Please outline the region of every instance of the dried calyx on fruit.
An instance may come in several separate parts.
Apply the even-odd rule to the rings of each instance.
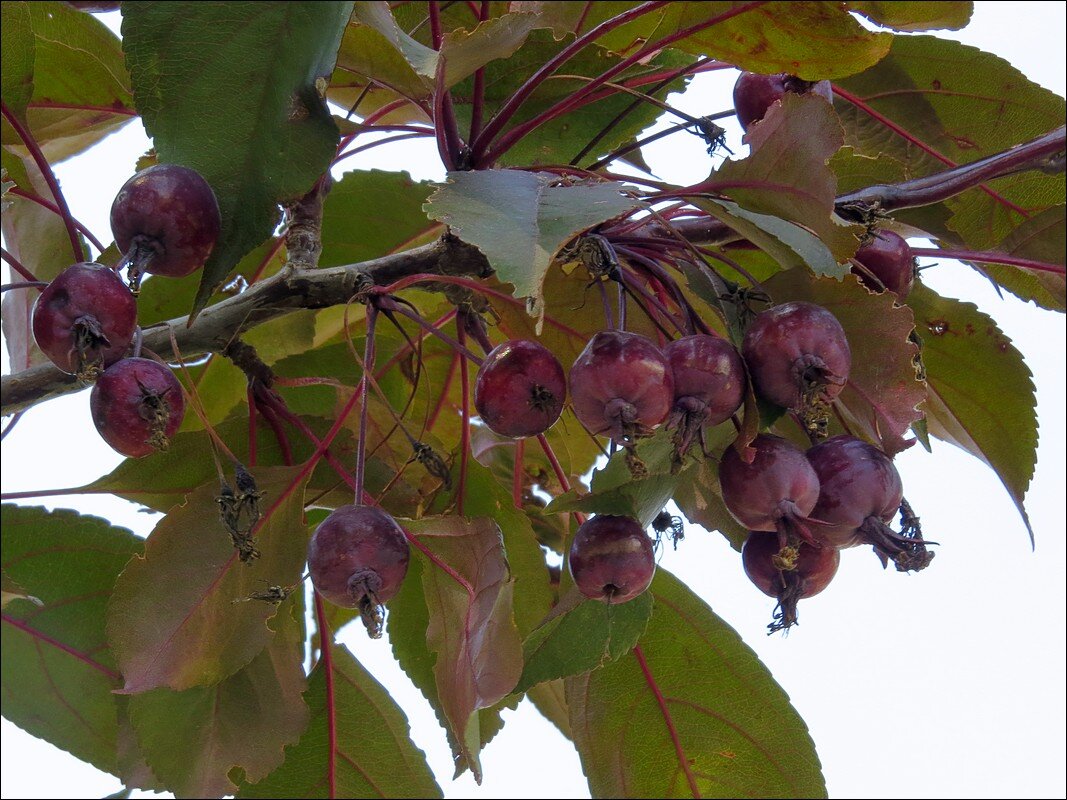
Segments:
[[[742,72],[734,86],[733,97],[737,121],[746,132],[750,125],[762,119],[772,104],[778,101],[788,92],[799,94],[815,93],[832,103],[833,94],[830,82],[825,80],[816,82],[809,81],[784,73],[767,75],[756,73]]]
[[[929,564],[935,554],[926,549],[927,542],[910,532],[899,534],[887,527],[901,507],[903,500],[902,482],[893,462],[881,451],[866,442],[845,434],[831,438],[809,449],[806,456],[820,479],[820,494],[812,515],[824,523],[819,529],[818,534],[831,545],[838,548],[870,544],[885,567],[891,559],[900,571],[921,570]]]
[[[828,405],[842,391],[849,377],[851,365],[851,353],[844,330],[834,315],[820,306],[805,302],[789,302],[769,309],[759,314],[746,330],[742,346],[742,353],[756,392],[766,400],[797,412],[811,434],[819,435],[825,430],[828,416]]]
[[[95,425],[102,438],[116,451],[131,458],[140,458],[168,448],[184,417],[185,403],[181,385],[169,368],[153,360],[142,358],[128,358],[117,362],[104,371],[95,384],[90,395],[90,410]]]
[[[652,341],[642,335],[620,331],[608,331],[595,334],[571,367],[569,380],[573,409],[579,420],[595,435],[608,434],[617,444],[630,445],[639,437],[648,434],[667,417],[674,395],[673,375],[666,357]]]
[[[120,360],[125,354],[133,338],[137,320],[136,300],[119,276],[108,267],[95,263],[78,263],[69,267],[52,280],[36,299],[31,315],[33,335],[38,347],[59,369],[86,379],[95,379],[103,369]]]
[[[881,292],[887,289],[895,294],[903,301],[912,289],[917,273],[917,266],[906,240],[895,232],[888,230],[878,230],[856,251],[852,271],[865,286],[875,292]]]
[[[747,576],[760,590],[778,601],[772,621],[768,626],[769,633],[787,629],[797,623],[797,607],[798,601],[815,595],[824,590],[836,573],[840,562],[839,550],[829,547],[814,547],[801,543],[793,551],[791,568],[782,568],[782,557],[777,538],[771,534],[760,532],[750,532],[742,548],[742,563]]]
[[[677,462],[686,453],[695,438],[700,438],[703,447],[704,427],[717,425],[728,419],[742,404],[746,380],[743,361],[734,346],[721,337],[702,334],[695,334],[672,341],[664,348],[674,379],[674,401],[668,420],[668,427],[676,430],[675,451]]]
[[[819,497],[819,483],[817,475],[800,448],[781,437],[761,433],[749,445],[754,451],[752,462],[745,462],[735,447],[728,448],[720,461],[719,476],[723,499],[729,511],[741,525],[751,530],[778,533],[779,546],[783,550],[795,540],[800,539],[813,546],[821,544],[813,532],[811,514]]]
[[[535,436],[548,430],[558,419],[562,410],[566,393],[566,382],[562,365],[549,350],[537,342],[525,340],[513,340],[499,345],[491,350],[482,364],[475,383],[474,404],[482,420],[491,430],[501,435],[516,438]]]
[[[405,534],[392,516],[376,507],[360,505],[347,505],[334,510],[314,531],[308,544],[308,565],[311,579],[317,592],[333,604],[359,610],[368,634],[373,638],[381,637],[384,620],[383,605],[397,593],[405,577],[409,562],[410,550]]]
[[[637,520],[629,517],[606,515],[599,515],[586,521],[578,528],[569,553],[569,569],[580,592],[589,598],[612,604],[624,603],[643,593],[651,583],[655,570],[655,562],[652,541]]]
[[[179,278],[188,275],[205,265],[216,243],[221,227],[219,207],[212,189],[200,174],[192,169],[174,164],[162,164],[147,168],[136,174],[121,187],[113,202],[110,218],[115,241],[128,260],[131,285],[135,288],[142,272]]]

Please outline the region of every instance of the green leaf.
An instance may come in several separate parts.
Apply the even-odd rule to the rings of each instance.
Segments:
[[[515,296],[532,298],[537,308],[542,304],[545,275],[559,249],[578,233],[636,208],[641,203],[623,195],[619,183],[553,185],[558,179],[550,174],[508,170],[486,170],[482,171],[450,173],[448,182],[434,193],[424,208],[429,216],[450,226],[454,233],[483,252],[501,280],[513,284]]]
[[[716,23],[675,42],[670,46],[695,55],[705,55],[734,65],[743,70],[767,74],[785,72],[810,80],[847,76],[868,68],[884,57],[894,39],[889,33],[874,33],[864,29],[843,4],[834,2],[779,2],[754,5],[750,8],[731,2],[676,2],[668,5],[664,19],[652,38],[657,41],[667,35],[707,20],[720,19]]]
[[[122,682],[105,637],[105,608],[115,580],[128,561],[141,551],[142,542],[126,529],[111,526],[107,521],[66,510],[53,511],[4,504],[2,510],[4,575],[31,595],[40,598],[41,605],[21,601],[4,607],[2,629],[2,715],[28,732],[105,771],[118,774],[117,748],[118,714],[114,690]]]
[[[24,121],[26,108],[33,94],[33,72],[35,56],[35,42],[27,2],[4,2],[0,8],[0,54],[3,63],[0,72],[0,90],[6,106],[15,116]]]
[[[32,94],[25,109],[25,117],[33,134],[49,161],[53,163],[83,151],[135,116],[130,85],[119,40],[107,27],[92,15],[76,10],[65,2],[5,3],[3,7],[13,6],[12,13],[19,16],[18,6],[26,10],[32,30]],[[4,124],[3,141],[5,146],[15,145],[22,154],[25,150],[11,128]],[[23,54],[11,79],[22,82],[25,68]],[[9,63],[5,39],[4,50],[4,71],[6,82]],[[20,23],[16,23],[15,32],[26,33]],[[5,83],[5,102],[9,102]],[[5,12],[4,27],[9,23]],[[21,104],[22,94],[15,97]]]
[[[158,453],[147,459],[128,459],[121,462],[112,472],[81,488],[84,493],[105,493],[114,494],[158,511],[166,512],[177,505],[184,504],[186,496],[216,479],[211,439],[205,431],[197,430],[174,435],[167,451]],[[244,414],[231,417],[216,427],[216,431],[240,461],[248,464],[248,416]],[[283,453],[272,431],[265,421],[260,418],[258,430],[257,468],[252,470],[257,475],[260,468],[281,466],[284,462]],[[308,440],[302,436],[292,438],[292,455],[296,463],[305,462],[315,450]],[[336,476],[326,464],[316,466],[310,485],[319,489],[335,484]],[[343,430],[331,447],[331,452],[342,458],[351,450],[351,435]],[[330,423],[316,419],[304,419],[318,436],[324,436]],[[206,522],[210,523],[215,515],[209,514]]]
[[[540,683],[581,674],[596,669],[629,653],[645,630],[652,612],[653,600],[651,592],[646,592],[623,604],[611,605],[599,601],[587,599],[573,586],[541,626],[534,630],[523,642],[525,666],[515,692],[523,692]]]
[[[635,517],[643,526],[647,526],[671,498],[679,481],[679,476],[672,473],[672,457],[674,446],[670,432],[661,430],[654,436],[639,442],[636,448],[636,457],[644,466],[646,475],[636,479],[630,468],[630,457],[623,449],[616,452],[603,469],[594,471],[589,493],[584,493],[574,490],[554,498],[546,509],[546,513],[556,513],[578,511],[590,513],[603,513]]]
[[[217,684],[247,665],[269,643],[272,633],[266,622],[277,614],[277,608],[261,602],[238,602],[268,585],[291,586],[299,582],[306,555],[306,536],[302,518],[304,483],[300,468],[268,468],[255,470],[263,516],[256,530],[255,544],[262,556],[246,565],[239,562],[228,533],[219,518],[216,497],[219,490],[218,479],[197,489],[160,521],[146,542],[144,556],[131,562],[117,582],[108,610],[108,639],[124,678],[123,692],[133,694],[163,687],[179,690]]]
[[[833,211],[838,184],[827,162],[843,145],[842,129],[830,105],[822,98],[814,94],[805,96],[787,93],[780,103],[772,106],[764,118],[750,128],[747,135],[752,154],[740,161],[727,160],[701,187],[726,195],[748,211],[771,215],[804,226],[816,234],[829,249],[837,261],[844,262],[855,253],[863,227],[844,223]]]
[[[583,676],[566,679],[567,696],[575,742],[594,797],[826,797],[818,757],[805,725],[771,675],[739,637],[702,600],[662,568],[652,583],[655,605],[650,623],[633,654]]]
[[[499,528],[493,520],[485,518],[466,520],[456,517],[430,517],[415,521],[401,521],[418,538],[423,587],[429,618],[425,629],[427,646],[436,657],[434,675],[442,711],[476,780],[482,778],[478,754],[482,740],[477,710],[491,707],[512,692],[522,672],[522,645],[512,615],[514,581],[510,577]]]
[[[389,3],[382,0],[375,0],[371,2],[361,2],[355,5],[353,19],[377,32],[383,38],[398,52],[417,75],[432,79],[435,75],[439,54],[433,49],[422,44],[406,33],[397,23],[389,7]]]
[[[455,30],[445,35],[441,46],[441,57],[445,63],[445,86],[451,88],[492,61],[509,57],[524,44],[531,31],[539,24],[536,16],[528,14],[505,14],[479,24],[471,31]]]
[[[740,525],[726,507],[722,497],[717,463],[708,457],[687,467],[678,483],[673,499],[687,520],[692,524],[701,526],[710,531],[718,530],[726,538],[734,549],[739,552],[749,532],[744,526]]]
[[[237,787],[230,777],[231,769],[240,767],[248,781],[261,780],[284,762],[284,747],[297,743],[307,727],[310,713],[302,697],[306,684],[303,668],[303,603],[290,600],[281,606],[276,618],[279,629],[265,649],[247,665],[215,686],[193,688],[178,692],[160,688],[130,698],[130,714],[144,755],[153,773],[179,797],[215,797],[233,794]]]
[[[925,388],[917,377],[915,361],[919,351],[910,336],[916,322],[909,306],[897,304],[893,293],[872,294],[851,274],[841,282],[815,278],[805,271],[796,270],[777,274],[763,284],[776,302],[795,300],[811,302],[828,309],[842,325],[851,349],[852,365],[848,383],[835,402],[835,406],[846,418],[853,434],[866,438],[891,456],[908,446],[903,437],[923,414],[917,408],[925,398]]]
[[[14,580],[8,576],[6,572],[0,571],[0,580],[2,580],[2,590],[0,590],[0,607],[6,608],[8,604],[17,600],[22,600],[31,602],[39,607],[43,607],[43,602],[38,598],[30,594]]]
[[[959,30],[969,23],[973,10],[973,3],[968,1],[928,2],[914,2],[895,0],[891,2],[885,2],[856,0],[845,4],[851,9],[883,27],[888,27],[901,31],[914,32],[935,29]]]
[[[746,211],[735,203],[726,200],[718,201],[708,198],[698,198],[694,203],[720,220],[772,257],[785,269],[804,267],[819,275],[839,277],[848,272],[848,267],[838,263],[826,245],[814,234],[792,223],[774,216]]]
[[[909,295],[908,302],[914,311],[917,331],[923,342],[922,355],[927,374],[928,393],[924,408],[930,434],[960,447],[989,465],[1002,481],[1020,512],[1033,541],[1033,532],[1024,508],[1023,500],[1036,465],[1037,428],[1036,401],[1031,373],[1022,356],[991,318],[971,304],[941,296],[918,283]]]
[[[957,42],[922,35],[895,37],[890,55],[871,69],[841,81],[841,87],[896,126],[894,131],[860,108],[842,100],[835,104],[846,131],[846,142],[868,157],[884,153],[905,164],[914,178],[993,155],[1062,126],[1066,109],[1064,99],[1032,82],[1003,59]],[[979,188],[970,189],[940,206],[953,214],[941,230],[922,226],[936,237],[974,249],[991,249],[1027,218],[1019,210],[1032,214],[1063,202],[1064,177],[1028,171],[1001,178],[988,184],[991,195]],[[925,209],[922,219],[930,221],[931,209]]]
[[[560,679],[546,682],[530,687],[527,691],[526,696],[542,714],[548,720],[569,740],[573,740],[573,733],[570,726],[570,717],[565,696],[564,680]]]
[[[379,257],[401,248],[432,225],[421,209],[434,186],[429,182],[415,181],[405,172],[370,171],[351,171],[334,185],[327,196],[323,210],[321,267],[329,267],[357,263]]]
[[[236,796],[254,798],[401,797],[443,797],[426,762],[424,754],[411,741],[408,720],[389,694],[344,646],[334,645],[330,652],[336,726],[336,751],[330,754],[329,722],[331,711],[328,706],[326,663],[321,659],[310,678],[306,699],[311,711],[310,725],[297,745],[287,748],[284,764],[267,777],[249,786],[243,786]],[[334,789],[330,784],[329,763],[335,764]]]
[[[268,238],[278,221],[278,202],[302,197],[329,166],[339,135],[320,93],[332,71],[341,37],[352,9],[352,2],[193,3],[132,3],[124,7],[123,36],[137,104],[162,163],[180,163],[200,171],[216,193],[223,219],[219,240],[203,272],[193,311],[199,311],[219,284],[248,251]]]
[[[996,250],[1003,253],[1063,266],[1067,252],[1067,222],[1064,205],[1057,205],[1033,216],[1022,223],[1012,231]],[[1063,273],[1038,272],[1005,265],[981,264],[981,272],[1024,301],[1032,301],[1040,307],[1058,311],[1067,310],[1067,284]]]

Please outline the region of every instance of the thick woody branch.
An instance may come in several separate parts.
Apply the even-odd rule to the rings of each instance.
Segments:
[[[1024,171],[1033,170],[1055,173],[1064,172],[1064,153],[1067,148],[1067,129],[1062,127],[1029,142],[980,160],[899,184],[874,186],[839,196],[834,204],[840,215],[849,219],[859,219],[871,211],[888,212],[938,203],[991,180]],[[672,225],[676,231],[692,242],[713,245],[739,241],[741,237],[724,223],[714,218],[702,217],[675,221]]]
[[[429,245],[357,264],[325,269],[307,270],[288,266],[276,275],[252,286],[242,293],[205,309],[189,327],[187,317],[177,318],[144,330],[143,346],[165,358],[177,360],[178,356],[172,351],[170,338],[172,332],[184,359],[190,360],[210,352],[220,352],[240,334],[269,320],[300,309],[319,309],[347,303],[369,284],[386,285],[412,273],[484,277],[492,271],[480,251],[452,236],[447,236]],[[86,385],[46,363],[2,378],[2,414],[6,416],[25,409],[40,401],[76,391]]]

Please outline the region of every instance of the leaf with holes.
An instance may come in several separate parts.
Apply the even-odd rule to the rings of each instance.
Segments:
[[[706,604],[666,570],[659,569],[651,587],[655,602],[651,621],[633,653],[588,674],[565,680],[573,737],[594,797],[826,797],[826,791],[816,751],[804,724],[787,697],[756,656]]]
[[[922,357],[926,368],[928,391],[924,409],[930,434],[960,447],[989,465],[1000,478],[1022,516],[1033,542],[1033,535],[1023,501],[1036,465],[1037,430],[1036,401],[1031,373],[1019,352],[991,318],[978,310],[973,304],[942,297],[917,283],[907,299],[914,312],[917,331],[923,342]]]
[[[179,690],[214,685],[237,672],[260,653],[273,636],[267,622],[278,612],[276,607],[257,602],[237,602],[268,585],[291,586],[299,583],[306,554],[306,535],[302,518],[305,475],[302,467],[255,469],[263,516],[255,531],[255,545],[262,555],[250,563],[240,563],[226,528],[219,519],[217,479],[190,493],[184,503],[162,518],[146,542],[144,555],[132,561],[117,582],[108,607],[107,638],[124,678],[123,692],[133,694],[163,687]]]
[[[105,520],[66,510],[53,511],[4,504],[2,510],[4,576],[41,602],[14,601],[2,610],[2,715],[22,728],[102,770],[118,774],[119,715],[113,690],[121,685],[121,677],[105,637],[105,610],[116,579],[129,560],[141,552],[142,542],[126,529],[111,526]]]
[[[124,8],[123,41],[138,108],[161,161],[198,169],[215,191],[223,220],[219,240],[204,270],[193,310],[197,313],[241,257],[268,237],[278,222],[277,203],[302,197],[330,164],[339,135],[320,93],[333,68],[342,33],[353,8],[350,2],[248,3],[183,5],[163,3],[134,3]]]

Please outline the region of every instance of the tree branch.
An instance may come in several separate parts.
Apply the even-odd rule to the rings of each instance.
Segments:
[[[434,243],[396,254],[352,265],[312,270],[294,268],[291,263],[279,273],[254,285],[242,293],[205,309],[190,327],[185,316],[145,329],[143,346],[167,359],[178,359],[172,351],[170,337],[172,332],[184,358],[189,360],[209,352],[220,352],[238,335],[269,320],[300,309],[319,309],[346,303],[368,284],[387,285],[406,275],[423,272],[443,275],[485,277],[492,271],[480,251],[449,234]],[[87,385],[47,363],[2,378],[2,415],[14,414],[41,401],[79,390]]]

